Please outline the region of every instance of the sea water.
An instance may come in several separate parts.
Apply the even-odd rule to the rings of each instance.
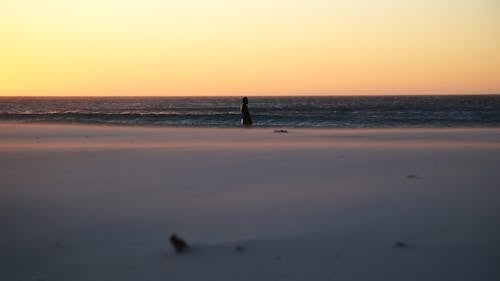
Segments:
[[[310,127],[343,128],[416,127],[500,127],[500,95],[472,95],[470,96],[346,96],[312,97],[250,97],[248,106],[255,126],[262,127]],[[0,97],[0,122],[36,122],[102,124],[137,125],[176,126],[232,127],[240,126],[240,113],[241,97],[44,97],[40,98],[26,97]]]

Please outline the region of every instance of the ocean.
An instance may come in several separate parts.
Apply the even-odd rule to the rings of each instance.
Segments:
[[[425,127],[500,127],[500,95],[476,95],[474,96],[340,96],[318,97],[250,97],[248,105],[255,127],[289,127],[358,128]],[[146,126],[190,126],[213,127],[240,127],[240,113],[241,97],[45,97],[41,98],[25,97],[0,97],[0,122],[27,122],[100,124]]]

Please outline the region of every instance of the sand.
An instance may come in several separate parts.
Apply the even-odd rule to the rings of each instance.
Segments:
[[[289,133],[275,133],[273,129],[155,128],[0,123],[0,280],[327,280],[500,280],[500,129],[286,129]],[[190,244],[189,252],[180,255],[175,253],[167,239],[175,232]]]

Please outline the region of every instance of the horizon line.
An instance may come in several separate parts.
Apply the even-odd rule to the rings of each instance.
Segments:
[[[371,97],[382,96],[485,96],[500,95],[500,92],[496,93],[458,93],[446,94],[448,93],[432,94],[427,93],[421,94],[372,94],[302,94],[278,94],[264,95],[260,94],[254,95],[250,94],[232,95],[161,95],[0,95],[0,98],[24,98],[22,97],[31,98],[46,98],[50,97],[61,98],[114,98],[112,97],[120,98],[124,98],[128,97],[133,98],[162,98],[173,97],[171,98],[188,97],[210,98],[219,97],[240,97],[244,96],[253,97],[349,97],[353,96],[366,97],[373,96]]]

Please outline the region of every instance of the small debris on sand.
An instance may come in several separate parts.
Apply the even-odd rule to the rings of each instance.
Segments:
[[[408,246],[405,242],[399,241],[397,241],[393,246],[393,248],[406,248]]]
[[[278,129],[280,130],[274,130],[274,133],[288,133],[288,131],[283,129]]]
[[[236,251],[240,253],[244,252],[245,250],[244,246],[240,245],[238,245],[235,247],[235,251]]]
[[[186,251],[188,246],[184,239],[183,239],[175,234],[172,234],[170,237],[170,242],[174,248],[177,253],[182,253]]]
[[[282,260],[281,259],[281,257],[279,256],[275,256],[274,255],[273,260],[278,261]]]
[[[62,248],[62,246],[63,246],[61,241],[55,241],[54,243],[54,247],[58,248]]]
[[[420,176],[414,174],[410,174],[405,177],[408,179],[420,179]]]

